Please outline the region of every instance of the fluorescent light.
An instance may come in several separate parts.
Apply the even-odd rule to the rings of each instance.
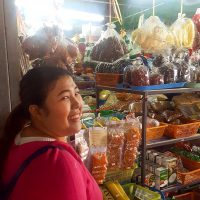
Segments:
[[[61,10],[60,10],[59,14],[61,19],[66,19],[64,20],[72,19],[76,19],[84,21],[96,22],[100,22],[104,20],[104,16],[102,15],[91,13],[79,11],[68,9],[63,9]]]

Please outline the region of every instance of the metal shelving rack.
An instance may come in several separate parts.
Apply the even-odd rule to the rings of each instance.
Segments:
[[[141,163],[141,183],[144,187],[145,185],[145,167],[144,167],[146,163],[146,150],[148,149],[166,145],[174,144],[178,142],[188,141],[200,139],[200,134],[189,137],[180,138],[176,139],[169,139],[167,138],[162,141],[155,141],[148,144],[146,144],[146,135],[147,115],[147,111],[148,113],[147,106],[147,99],[148,95],[163,94],[187,93],[200,92],[200,88],[177,88],[171,89],[151,90],[140,90],[142,91],[128,89],[124,89],[106,86],[97,85],[96,88],[97,108],[99,108],[99,95],[98,95],[100,90],[109,90],[119,92],[135,93],[136,94],[142,95],[142,111],[143,109],[142,118],[142,132],[141,153],[142,158]],[[163,192],[175,190],[177,190],[184,187],[185,186],[180,185],[176,185],[176,186],[163,190]]]

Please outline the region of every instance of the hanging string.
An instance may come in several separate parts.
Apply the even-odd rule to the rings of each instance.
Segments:
[[[155,0],[153,0],[153,16],[155,16]]]
[[[112,18],[111,20],[112,16],[112,0],[109,0],[109,4],[110,2],[109,7],[109,22],[110,26],[111,24],[112,20],[111,22]]]
[[[113,7],[115,15],[120,24],[122,25],[122,17],[119,5],[117,0],[113,0]]]
[[[181,16],[183,13],[183,0],[181,0]]]

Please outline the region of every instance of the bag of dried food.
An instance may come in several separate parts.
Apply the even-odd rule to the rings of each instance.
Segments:
[[[115,25],[113,24],[108,24],[107,30],[104,32],[102,34],[99,40],[93,48],[90,57],[91,55],[91,59],[97,61],[107,62],[111,63],[121,58],[126,54],[129,52],[125,43],[120,37],[116,30],[115,29]]]
[[[191,48],[193,44],[195,36],[195,27],[194,22],[190,19],[185,17],[185,14],[180,14],[179,12],[178,19],[171,25],[170,29],[173,34],[175,43],[175,46],[179,48],[180,47]]]
[[[134,86],[148,86],[149,84],[149,72],[148,68],[144,65],[137,65],[133,67],[131,71],[131,85]]]
[[[160,73],[163,75],[164,75],[164,82],[165,84],[172,83],[176,83],[177,79],[178,73],[177,67],[171,62],[170,63],[169,59],[170,58],[166,59],[165,63],[159,68]]]
[[[174,43],[173,36],[166,26],[165,25],[157,16],[152,16],[148,18],[142,26],[134,31],[133,30],[132,37],[132,41],[134,42],[141,47],[144,51],[152,53],[159,54],[163,52],[167,52]]]
[[[154,67],[151,72],[150,75],[150,85],[157,85],[164,84],[164,76],[161,74],[160,73],[158,68]]]
[[[123,123],[118,122],[114,121],[111,121],[108,125],[108,136],[107,147],[108,165],[108,169],[113,170],[118,169],[122,167],[122,154],[124,142],[124,134]]]

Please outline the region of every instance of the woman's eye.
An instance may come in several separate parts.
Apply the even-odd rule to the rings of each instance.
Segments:
[[[61,98],[63,99],[61,100],[67,100],[71,98],[69,96],[65,96]]]
[[[77,91],[75,94],[76,96],[79,95],[80,95],[80,91]]]

